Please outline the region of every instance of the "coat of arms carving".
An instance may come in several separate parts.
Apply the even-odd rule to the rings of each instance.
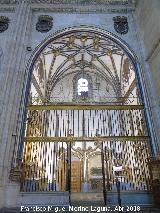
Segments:
[[[0,16],[0,33],[1,33],[7,30],[9,25],[9,18],[4,16]]]
[[[126,34],[127,33],[129,29],[128,24],[127,17],[123,16],[115,16],[117,17],[113,17],[114,25],[114,27],[117,33],[124,34]]]
[[[39,15],[38,21],[36,25],[36,30],[42,33],[43,33],[47,32],[51,30],[53,25],[53,18],[51,16],[45,15],[41,15],[40,17]]]

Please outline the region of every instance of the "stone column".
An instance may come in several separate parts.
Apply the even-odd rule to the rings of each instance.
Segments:
[[[26,50],[29,39],[28,28],[31,24],[31,13],[30,0],[19,0],[16,9],[15,14],[15,18],[12,23],[12,32],[6,46],[6,50],[4,53],[4,62],[2,65],[3,75],[0,81],[0,97],[1,101],[0,112],[1,116],[0,123],[0,208],[6,206],[12,206],[16,205],[16,196],[19,191],[19,187],[12,187],[14,184],[9,180],[9,176],[11,164],[11,161],[13,153],[13,149],[15,141],[15,129],[18,121],[17,120],[20,103],[23,82],[24,80],[25,68],[27,49]],[[10,185],[12,185],[11,188],[10,190]]]

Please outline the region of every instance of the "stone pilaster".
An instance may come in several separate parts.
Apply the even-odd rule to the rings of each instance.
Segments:
[[[155,84],[154,86],[151,70],[148,63],[146,59],[146,54],[144,46],[144,44],[138,23],[138,21],[136,15],[137,14],[131,14],[133,15],[134,25],[134,32],[136,36],[136,39],[138,43],[138,50],[140,57],[140,62],[142,66],[143,71],[141,73],[142,82],[142,86],[143,92],[145,96],[145,102],[146,114],[148,117],[148,124],[150,128],[150,132],[152,140],[152,145],[154,153],[155,156],[159,154],[160,152],[160,144],[159,140],[160,136],[160,130],[159,132],[160,126],[160,108],[158,105],[158,101],[156,97]]]
[[[6,46],[6,50],[4,53],[4,62],[2,65],[2,69],[4,74],[0,80],[0,93],[1,105],[0,111],[1,115],[0,124],[0,199],[3,195],[4,202],[0,203],[0,208],[5,205],[4,203],[6,200],[5,193],[7,186],[9,182],[9,174],[12,156],[15,141],[15,137],[16,126],[19,121],[17,121],[18,113],[20,105],[21,94],[25,71],[25,60],[27,52],[26,48],[29,39],[28,28],[31,23],[31,15],[30,0],[19,0],[15,13],[15,19],[12,23],[12,32]]]

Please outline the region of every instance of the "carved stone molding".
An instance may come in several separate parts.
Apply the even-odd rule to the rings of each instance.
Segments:
[[[65,8],[58,6],[60,7],[49,7],[43,8],[45,7],[32,6],[33,11],[38,12],[48,12],[65,13],[85,13],[83,14],[92,13],[127,13],[135,11],[135,9],[131,7],[127,8],[107,8],[101,7],[101,8],[81,7],[82,8],[78,7],[79,8],[75,7],[63,7]]]
[[[134,5],[136,4],[136,0],[87,0],[89,1],[81,0],[31,0],[32,3],[37,3],[54,4],[98,4],[115,5]],[[0,4],[15,4],[20,0],[0,0]]]
[[[80,13],[89,13],[87,12],[94,13],[107,13],[105,12],[114,13],[125,13],[134,11],[135,9],[136,0],[90,0],[86,1],[82,0],[26,0],[31,2],[32,9],[35,11],[40,12],[60,12],[75,13],[79,12]],[[0,7],[0,11],[13,11],[15,6],[17,3],[23,1],[21,0],[0,0],[0,5],[3,5]]]
[[[70,0],[66,1],[62,0],[58,1],[59,0],[35,0],[37,1],[32,1],[32,8],[34,11],[41,12],[56,12],[79,13],[107,13],[105,12],[114,13],[125,13],[130,12],[135,10],[135,4],[133,4],[133,2],[129,0],[125,1],[117,0],[118,1],[111,0],[107,1],[90,0],[86,1]]]
[[[115,5],[130,5],[135,4],[136,1],[134,0],[87,0],[89,1],[81,0],[32,0],[32,3],[41,3],[56,4],[100,4]]]
[[[19,0],[0,0],[0,4],[16,4],[18,1]]]

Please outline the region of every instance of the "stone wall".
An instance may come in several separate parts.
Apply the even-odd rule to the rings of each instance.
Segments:
[[[155,82],[155,86],[158,103],[160,104],[160,83],[159,85],[160,77],[160,65],[159,61],[160,55],[160,17],[159,13],[160,9],[160,1],[158,0],[151,0],[153,1],[147,0],[140,0],[138,3],[136,12],[137,14],[137,18],[140,30],[141,35],[144,41],[144,43],[146,50],[146,60],[149,64],[151,68],[152,75]]]
[[[152,91],[155,97],[151,97],[151,103],[150,107],[152,108],[153,114],[153,121],[160,120],[160,107],[159,109],[160,103],[160,53],[160,17],[159,13],[160,9],[160,1],[158,0],[138,0],[137,3],[136,14],[136,18],[138,25],[140,36],[140,38],[143,42],[145,49],[144,47],[144,52],[145,66],[150,68],[149,69],[149,73],[151,84],[152,84],[150,88]],[[160,129],[159,122],[157,122],[157,129]]]

